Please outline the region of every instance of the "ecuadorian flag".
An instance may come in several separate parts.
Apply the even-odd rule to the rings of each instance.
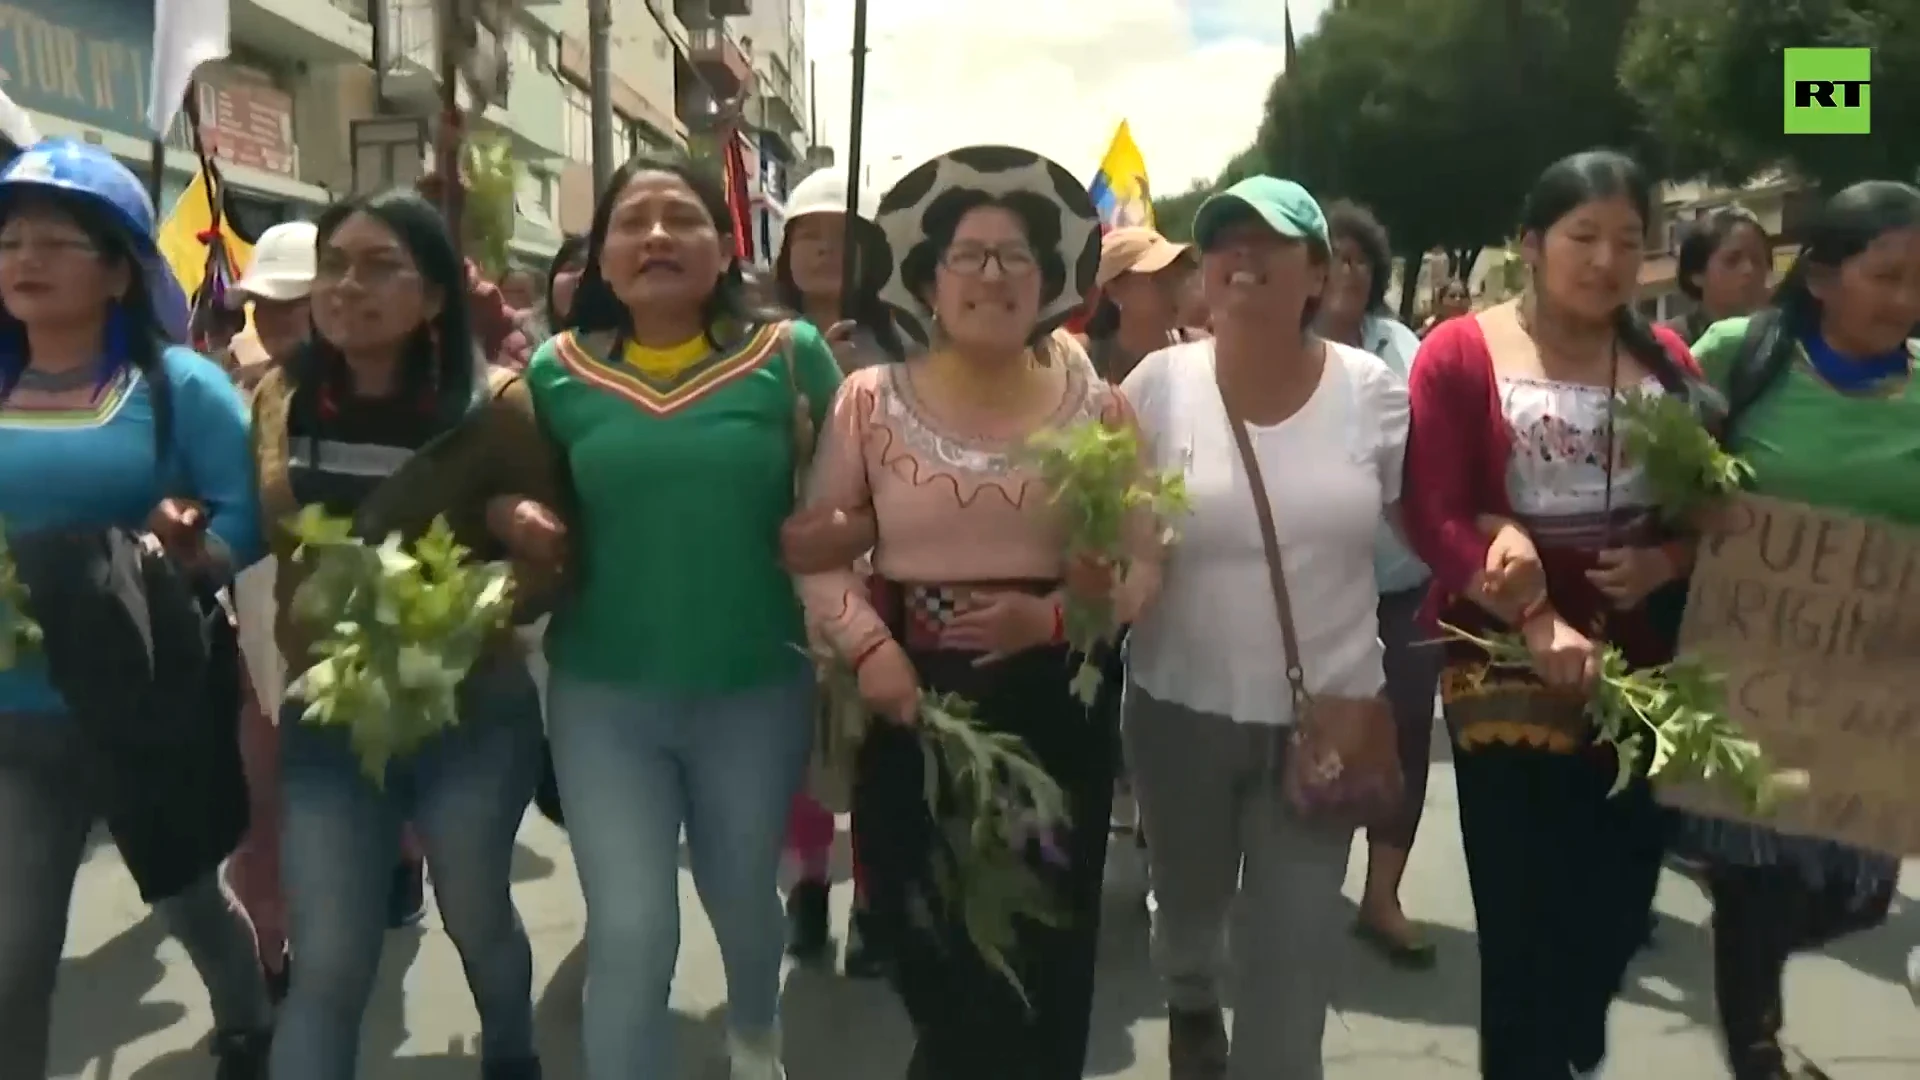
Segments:
[[[1131,226],[1153,227],[1155,222],[1149,183],[1143,156],[1134,140],[1127,122],[1122,120],[1090,186],[1090,193],[1104,229]]]

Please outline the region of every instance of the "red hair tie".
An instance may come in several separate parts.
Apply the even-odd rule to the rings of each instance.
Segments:
[[[221,239],[221,231],[216,227],[211,227],[196,234],[196,239],[200,242],[204,244],[210,245]]]

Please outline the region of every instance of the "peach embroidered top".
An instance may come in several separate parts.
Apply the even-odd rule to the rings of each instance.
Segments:
[[[1041,480],[1022,459],[1026,439],[987,440],[940,428],[916,395],[912,362],[867,367],[849,375],[838,393],[816,448],[807,497],[809,504],[852,509],[872,505],[878,532],[871,563],[876,574],[894,581],[929,584],[1060,579],[1065,538]],[[850,568],[798,578],[808,617],[842,656],[856,656],[890,633],[869,600],[865,581]],[[1064,387],[1056,406],[1035,429],[1069,426],[1090,419],[1131,426],[1131,415],[1119,393],[1099,378],[1077,347],[1065,355]]]

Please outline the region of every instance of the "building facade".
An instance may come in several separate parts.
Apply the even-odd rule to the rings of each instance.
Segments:
[[[437,28],[433,0],[232,0],[232,56],[199,70],[198,100],[204,144],[220,164],[243,227],[257,229],[286,218],[310,217],[338,196],[410,181],[430,166],[432,125],[438,111]],[[591,212],[591,141],[586,0],[523,0],[500,27],[483,21],[477,32],[482,51],[505,39],[507,91],[471,125],[509,140],[519,175],[515,258],[543,263],[568,229],[584,229]],[[0,4],[0,83],[45,134],[76,137],[101,145],[146,175],[153,155],[145,128],[154,18],[153,0],[10,0]],[[666,0],[614,0],[613,83],[617,154],[684,146],[688,131],[675,109],[680,70],[691,71],[689,34],[662,10]],[[190,180],[197,163],[183,122],[168,139],[161,193],[163,212]]]

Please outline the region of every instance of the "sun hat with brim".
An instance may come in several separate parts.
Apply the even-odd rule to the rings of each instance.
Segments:
[[[250,262],[241,277],[227,293],[227,304],[236,308],[253,299],[281,302],[303,299],[309,295],[317,272],[317,227],[311,222],[283,222],[267,229],[254,245]]]
[[[788,197],[781,241],[784,249],[786,239],[795,223],[808,217],[830,213],[846,215],[848,196],[848,175],[844,169],[832,167],[816,171],[794,186]],[[864,296],[878,293],[890,270],[885,239],[871,219],[871,199],[862,197],[861,212],[850,219],[848,231],[860,253],[858,294]]]
[[[1150,227],[1130,226],[1110,230],[1102,239],[1100,262],[1095,281],[1096,287],[1103,287],[1126,273],[1153,274],[1172,265],[1190,250],[1189,245],[1172,242]]]
[[[951,151],[911,170],[882,197],[875,218],[887,246],[889,275],[879,297],[894,311],[899,328],[918,344],[928,345],[935,322],[933,311],[908,281],[910,266],[924,288],[941,254],[929,231],[950,231],[954,222],[944,220],[959,205],[968,205],[983,196],[996,201],[1019,195],[1050,219],[1050,226],[1036,240],[1050,241],[1034,253],[1044,262],[1059,267],[1059,281],[1045,281],[1034,337],[1037,341],[1080,310],[1092,288],[1101,257],[1099,220],[1086,186],[1063,166],[1027,149],[985,144]]]
[[[1259,220],[1279,235],[1294,239],[1314,239],[1324,245],[1329,241],[1325,216],[1319,204],[1305,188],[1295,182],[1265,175],[1247,177],[1206,200],[1195,214],[1193,232],[1197,246],[1206,251],[1223,226],[1250,219]]]
[[[31,146],[0,170],[0,219],[22,195],[41,193],[80,200],[104,214],[123,235],[140,267],[142,279],[156,319],[170,341],[185,342],[188,332],[189,311],[183,290],[158,251],[155,239],[155,211],[142,181],[104,149],[73,139],[45,139]]]

